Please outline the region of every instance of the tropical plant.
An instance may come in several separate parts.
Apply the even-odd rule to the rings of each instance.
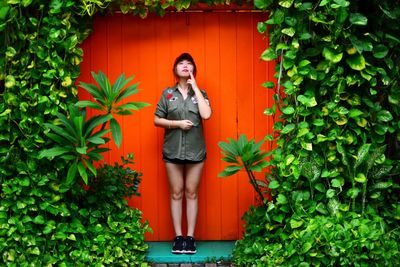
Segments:
[[[254,140],[248,140],[246,136],[242,134],[237,141],[230,138],[228,138],[228,142],[219,142],[218,145],[222,150],[223,158],[221,159],[231,165],[226,166],[223,171],[219,175],[219,177],[225,177],[233,175],[239,171],[244,169],[248,176],[250,182],[257,193],[262,203],[265,205],[264,195],[262,191],[262,187],[266,187],[265,182],[257,179],[252,171],[260,172],[269,165],[265,159],[268,154],[260,150],[260,149],[264,141],[257,142],[256,144]]]
[[[110,115],[113,117],[109,120],[110,124],[110,127],[113,139],[118,148],[120,147],[122,140],[122,135],[121,128],[114,115],[129,115],[133,114],[133,110],[139,110],[149,105],[148,103],[140,102],[131,102],[120,104],[121,101],[138,92],[138,83],[132,85],[124,88],[134,77],[132,76],[125,78],[125,73],[120,75],[112,86],[111,85],[109,80],[103,72],[99,71],[98,75],[94,72],[91,73],[94,79],[98,83],[98,88],[94,85],[83,82],[80,82],[80,86],[88,92],[96,101],[85,100],[79,101],[76,105],[79,107],[89,107],[100,111],[104,113],[104,115]],[[102,128],[103,130],[106,126],[107,121],[102,124]]]
[[[111,115],[99,116],[95,116],[86,121],[86,110],[78,110],[76,106],[71,106],[69,110],[69,118],[60,113],[57,115],[58,119],[53,124],[49,123],[43,124],[50,130],[45,134],[57,144],[51,148],[43,150],[39,153],[39,159],[44,157],[51,158],[59,156],[67,162],[68,172],[66,179],[66,184],[72,184],[75,180],[77,171],[83,180],[88,185],[88,178],[87,169],[91,171],[95,176],[98,172],[91,162],[103,159],[101,153],[110,150],[107,148],[98,146],[107,143],[108,138],[103,138],[103,135],[110,131],[107,129],[103,129],[95,131],[96,127],[111,119]]]
[[[122,140],[121,128],[114,115],[131,115],[133,110],[138,110],[149,105],[143,102],[130,102],[119,105],[120,101],[138,92],[136,84],[123,89],[133,78],[133,76],[126,79],[124,74],[121,74],[112,86],[104,73],[100,71],[98,74],[92,72],[93,77],[100,87],[82,82],[80,83],[82,87],[92,95],[96,102],[85,100],[77,102],[75,106],[69,108],[69,118],[60,113],[57,115],[58,119],[52,124],[47,123],[43,124],[51,131],[45,134],[58,144],[51,148],[43,150],[39,153],[39,158],[48,157],[46,158],[60,157],[66,161],[68,165],[68,171],[66,183],[71,184],[75,179],[77,172],[86,184],[88,184],[88,176],[87,169],[96,176],[98,172],[91,162],[103,159],[101,153],[108,151],[109,149],[105,147],[100,147],[108,142],[109,138],[103,136],[111,130],[112,138],[119,148],[121,144]],[[78,110],[78,107],[89,107],[103,112],[104,113],[92,117],[86,122],[86,110]],[[110,122],[110,129],[105,128],[108,122]],[[101,124],[101,129],[97,131],[94,130]],[[61,126],[56,125],[61,121]]]

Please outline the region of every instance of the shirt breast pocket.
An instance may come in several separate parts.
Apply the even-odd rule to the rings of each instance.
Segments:
[[[167,119],[177,120],[180,119],[178,106],[176,102],[175,104],[176,101],[175,101],[168,104]]]
[[[198,126],[200,123],[201,118],[200,117],[199,110],[197,105],[190,105],[188,111],[189,111],[188,114],[189,118],[188,118],[193,124],[193,126]]]

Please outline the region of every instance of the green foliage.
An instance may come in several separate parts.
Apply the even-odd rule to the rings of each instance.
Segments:
[[[109,79],[103,72],[99,71],[99,73],[92,72],[92,76],[97,83],[98,87],[92,84],[88,84],[80,81],[80,86],[88,92],[96,100],[95,102],[88,100],[79,101],[76,105],[79,107],[89,107],[103,112],[105,116],[112,116],[109,120],[112,137],[117,146],[120,147],[122,140],[122,134],[120,125],[116,119],[115,115],[131,115],[133,110],[139,110],[149,105],[148,103],[140,102],[131,102],[120,104],[121,101],[138,92],[137,88],[138,84],[134,84],[123,89],[133,78],[132,76],[125,79],[125,75],[121,74],[117,79],[113,85],[111,85]],[[101,128],[104,129],[107,122],[106,120]]]
[[[147,223],[141,224],[142,216],[139,210],[128,207],[125,198],[134,195],[138,195],[137,187],[140,181],[141,174],[130,169],[126,164],[132,164],[131,155],[127,160],[123,159],[122,165],[116,163],[115,166],[104,165],[99,168],[97,177],[90,175],[89,180],[90,187],[85,190],[77,184],[73,191],[63,192],[61,183],[57,181],[57,177],[43,177],[39,188],[29,190],[29,195],[19,197],[18,201],[13,201],[12,197],[18,196],[8,185],[3,192],[0,221],[0,239],[1,263],[7,266],[46,266],[50,265],[65,266],[148,266],[144,263],[147,245],[144,241],[144,233],[150,230]],[[7,217],[6,210],[13,215]],[[12,184],[11,178],[6,185]],[[24,182],[23,187],[30,186]]]
[[[69,118],[60,113],[57,115],[58,119],[53,124],[45,123],[44,125],[53,132],[45,133],[51,140],[57,143],[57,145],[41,151],[38,158],[47,158],[60,157],[66,161],[68,168],[68,172],[66,180],[67,186],[75,181],[77,172],[86,184],[88,183],[88,176],[87,169],[96,176],[97,172],[93,165],[93,161],[98,161],[103,159],[101,153],[108,151],[110,149],[100,146],[107,143],[110,139],[102,137],[111,130],[112,136],[115,143],[119,147],[122,141],[122,135],[121,128],[114,115],[131,115],[133,110],[138,110],[149,105],[143,102],[129,102],[118,106],[120,101],[133,94],[138,92],[136,84],[123,89],[134,77],[125,79],[125,75],[121,74],[112,86],[105,74],[100,71],[98,75],[92,71],[92,75],[100,87],[94,85],[81,82],[81,86],[97,101],[93,102],[88,100],[79,101],[76,105],[69,108]],[[86,110],[78,110],[78,107],[89,107],[103,112],[105,114],[94,116],[86,122]],[[110,122],[110,129],[105,129],[107,122]],[[95,132],[95,127],[102,125],[101,129]],[[61,121],[61,126],[56,125]]]
[[[93,265],[145,266],[145,252],[147,248],[142,235],[150,228],[141,222],[141,212],[126,205],[125,197],[136,195],[141,175],[123,165],[105,166],[96,170],[91,162],[101,159],[102,148],[96,148],[109,140],[103,136],[108,130],[100,130],[96,127],[111,119],[113,114],[100,116],[86,120],[85,111],[79,111],[75,107],[77,91],[75,80],[80,76],[79,65],[82,60],[83,51],[79,46],[90,33],[91,18],[84,15],[79,6],[82,1],[68,0],[56,0],[45,4],[41,1],[1,1],[0,6],[0,66],[0,125],[0,184],[0,266],[51,266]],[[89,190],[84,191],[80,183],[75,181],[73,172],[78,172],[89,185]],[[115,189],[113,200],[102,189]],[[53,158],[50,163],[47,157]]]
[[[262,203],[264,203],[264,196],[262,192],[262,185],[266,185],[261,181],[256,179],[253,173],[253,171],[261,172],[263,168],[268,167],[268,163],[264,160],[267,156],[267,154],[259,149],[263,145],[263,141],[256,143],[252,140],[248,141],[246,136],[242,134],[237,141],[229,138],[229,142],[219,142],[218,144],[222,151],[223,156],[222,160],[226,162],[231,163],[218,175],[221,177],[225,177],[230,176],[234,174],[243,169],[245,170],[249,178],[250,182],[258,194]]]
[[[248,4],[248,5],[254,2],[250,0],[168,0],[164,1],[154,0],[138,0],[136,1],[111,1],[119,4],[112,7],[107,11],[115,11],[119,9],[123,14],[132,14],[140,16],[142,18],[146,18],[149,13],[154,13],[158,14],[162,16],[165,15],[166,10],[174,10],[181,11],[200,4],[205,4],[208,6],[219,5],[238,4],[236,5]],[[102,8],[100,4],[98,9],[96,6],[99,1],[95,0],[85,0],[86,3],[91,2],[91,5],[94,9],[93,13],[96,10],[102,11]],[[104,1],[107,2],[111,2],[108,0]]]
[[[246,233],[242,241],[238,241],[234,256],[236,263],[241,266],[355,266],[378,265],[395,266],[400,260],[397,243],[400,233],[399,224],[400,170],[398,147],[400,142],[399,105],[400,98],[399,66],[395,64],[400,58],[400,25],[396,22],[400,17],[399,1],[351,1],[327,0],[316,1],[255,1],[256,7],[269,10],[269,19],[258,24],[258,30],[269,37],[270,45],[260,57],[265,60],[277,60],[275,80],[262,84],[274,90],[275,105],[265,110],[266,115],[279,116],[279,120],[274,124],[275,150],[271,147],[270,172],[266,173],[266,178],[273,200],[267,207],[256,208],[246,214]]]
[[[112,118],[111,114],[95,116],[86,121],[86,110],[80,111],[76,106],[71,106],[69,110],[70,111],[69,118],[60,113],[57,115],[58,119],[54,124],[46,123],[44,125],[53,132],[47,132],[46,135],[57,144],[48,149],[42,150],[39,154],[38,159],[45,157],[50,159],[57,157],[64,159],[68,168],[68,173],[65,182],[67,186],[75,182],[77,171],[85,184],[88,184],[88,176],[87,169],[91,171],[94,175],[98,175],[96,169],[93,165],[93,161],[98,161],[103,159],[101,153],[110,150],[107,148],[102,148],[98,145],[103,145],[109,140],[101,136],[107,133],[110,129],[105,129],[94,132],[96,127],[108,121]],[[60,122],[61,126],[57,126],[58,122]]]
[[[365,217],[352,212],[345,213],[343,217],[339,217],[320,215],[309,217],[296,216],[286,226],[287,230],[278,222],[268,220],[264,208],[253,208],[245,215],[245,219],[248,223],[243,241],[237,241],[233,259],[238,266],[370,266],[396,266],[400,256],[398,240],[400,236],[398,229],[393,230],[386,224],[384,219],[376,215],[371,211],[370,216]],[[272,211],[277,208],[270,202],[268,209],[270,213],[275,213],[274,217],[279,215]]]

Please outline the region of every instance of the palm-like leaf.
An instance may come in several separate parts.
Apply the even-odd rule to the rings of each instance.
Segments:
[[[91,73],[98,86],[81,82],[80,86],[92,95],[95,101],[84,100],[77,103],[76,106],[81,107],[88,107],[105,112],[107,120],[103,122],[102,129],[104,129],[108,121],[110,121],[110,126],[113,140],[118,147],[120,147],[122,140],[122,135],[121,128],[115,117],[117,115],[132,115],[134,110],[139,110],[149,105],[148,103],[140,102],[129,102],[124,104],[120,104],[121,101],[138,92],[138,83],[126,87],[129,82],[135,77],[133,76],[126,78],[123,73],[118,77],[112,86],[107,76],[103,72],[99,71],[98,73],[93,72]],[[85,136],[87,136],[86,132]]]
[[[248,175],[250,182],[258,194],[260,198],[264,204],[264,197],[261,191],[260,186],[260,182],[254,177],[253,171],[260,172],[264,168],[270,165],[265,159],[268,154],[260,149],[263,143],[263,140],[257,143],[253,140],[248,140],[246,136],[242,134],[237,141],[229,138],[228,139],[229,142],[219,142],[218,145],[222,150],[223,157],[222,160],[226,162],[231,163],[231,165],[226,166],[222,172],[220,172],[218,176],[225,177],[233,175],[239,171],[244,169]]]
[[[96,175],[96,171],[91,161],[97,161],[103,158],[100,154],[109,149],[105,148],[99,148],[99,145],[105,144],[109,139],[102,137],[111,130],[107,129],[100,130],[95,132],[94,129],[112,118],[111,114],[91,118],[90,120],[86,121],[86,113],[83,109],[79,111],[77,107],[73,106],[69,109],[69,118],[62,114],[58,114],[58,125],[46,123],[45,126],[52,132],[46,133],[50,138],[58,143],[58,146],[48,149],[42,150],[39,154],[39,158],[47,158],[60,157],[69,162],[69,167],[67,177],[67,183],[74,182],[77,172],[86,184],[88,180],[87,169]]]

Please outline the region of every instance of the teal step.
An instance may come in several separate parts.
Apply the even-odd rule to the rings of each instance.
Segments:
[[[149,250],[147,256],[148,262],[155,263],[201,263],[223,261],[229,261],[234,247],[235,241],[197,241],[197,253],[192,255],[186,254],[175,254],[171,253],[172,242],[146,242],[149,246]]]

